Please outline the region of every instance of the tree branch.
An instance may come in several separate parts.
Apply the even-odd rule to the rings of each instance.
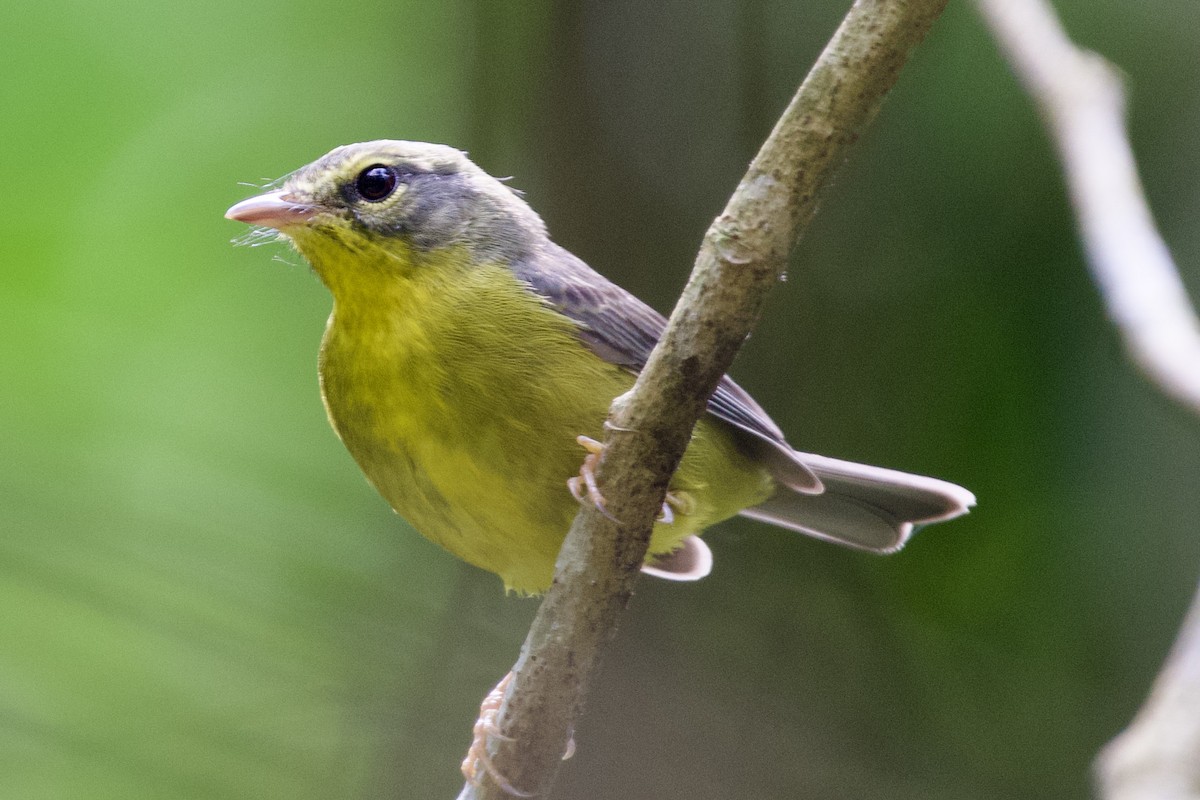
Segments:
[[[589,506],[582,507],[559,554],[555,576],[529,632],[497,723],[502,737],[493,737],[489,750],[495,766],[513,787],[537,795],[547,794],[585,699],[587,686],[604,644],[612,637],[621,610],[628,602],[671,476],[712,391],[756,321],[768,291],[785,271],[788,254],[816,210],[817,194],[875,114],[911,51],[924,37],[948,0],[858,0],[808,75],[721,214],[707,232],[691,275],[663,336],[631,391],[614,401],[606,447],[596,473],[607,501],[608,516]],[[478,787],[466,785],[459,800],[499,800],[507,795],[486,775]]]
[[[1200,413],[1200,326],[1171,258],[1155,227],[1143,194],[1124,124],[1124,100],[1120,79],[1099,55],[1078,49],[1070,42],[1050,7],[1040,0],[977,0],[982,13],[1026,88],[1036,101],[1059,149],[1091,271],[1131,359],[1155,386],[1193,412]],[[1200,595],[1198,591],[1172,652],[1133,723],[1103,749],[1095,764],[1101,792],[1108,800],[1179,800],[1200,798]]]
[[[1142,189],[1124,123],[1124,99],[1120,77],[1098,54],[1076,48],[1066,35],[1050,7],[1041,0],[977,0],[982,13],[1022,82],[1035,100],[1057,145],[1091,271],[1131,359],[1160,390],[1196,413],[1200,413],[1200,326],[1169,252],[1156,229]]]
[[[1200,797],[1200,591],[1198,591],[1167,661],[1155,681],[1149,696],[1130,725],[1099,752],[1095,767],[1102,795],[1109,800],[1195,800]]]

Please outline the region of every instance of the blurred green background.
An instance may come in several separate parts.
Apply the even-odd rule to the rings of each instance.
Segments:
[[[331,301],[298,257],[281,246],[231,247],[243,228],[221,218],[226,206],[341,143],[384,137],[452,142],[524,190],[559,242],[661,309],[670,309],[703,233],[848,2],[502,2],[222,0],[197,5],[50,1],[0,13],[0,130],[5,190],[0,197],[0,410],[0,797],[28,800],[452,797],[478,701],[514,660],[535,602],[503,596],[499,580],[454,561],[408,529],[369,488],[326,424],[315,382],[315,351]],[[1056,165],[1037,120],[968,3],[953,3],[841,173],[734,371],[802,449],[951,478],[979,494],[969,518],[923,532],[902,554],[882,560],[737,520],[711,532],[717,571],[699,585],[640,584],[558,788],[560,798],[1087,798],[1092,754],[1130,719],[1171,642],[1200,565],[1200,424],[1158,397],[1126,364],[1080,258]],[[1195,296],[1200,296],[1200,58],[1194,0],[1062,0],[1058,5],[1074,37],[1117,62],[1129,78],[1131,128],[1151,202]]]

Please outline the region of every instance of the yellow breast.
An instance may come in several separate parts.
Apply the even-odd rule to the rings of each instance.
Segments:
[[[578,506],[565,484],[578,470],[585,452],[574,441],[580,433],[599,439],[611,399],[633,385],[630,373],[597,357],[582,345],[573,322],[548,306],[502,266],[468,266],[460,253],[444,252],[434,262],[406,263],[401,270],[379,265],[376,273],[388,279],[346,281],[321,275],[334,293],[335,305],[323,342],[320,366],[322,393],[332,425],[377,491],[418,531],[464,560],[500,575],[510,589],[535,593],[549,585],[557,552]],[[725,426],[703,421],[673,486],[688,491],[696,502],[692,513],[656,530],[651,552],[667,552],[686,536],[767,496],[770,479],[739,452]]]

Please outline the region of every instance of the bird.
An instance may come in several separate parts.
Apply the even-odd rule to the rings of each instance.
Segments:
[[[334,300],[317,359],[321,395],[332,427],[376,491],[418,532],[466,562],[496,574],[511,592],[536,595],[550,586],[557,552],[580,502],[604,502],[590,472],[612,399],[629,390],[666,325],[659,313],[552,241],[541,218],[518,192],[448,145],[382,139],[341,146],[227,210],[226,216],[286,241],[307,260]],[[699,536],[706,529],[737,514],[861,550],[886,554],[900,549],[918,527],[959,517],[976,503],[973,493],[948,481],[797,451],[751,395],[725,375],[708,401],[676,473],[653,531],[643,572],[661,578],[692,581],[710,573],[713,554]]]

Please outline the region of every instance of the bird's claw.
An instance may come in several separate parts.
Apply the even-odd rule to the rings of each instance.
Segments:
[[[606,517],[614,522],[619,522],[607,511],[605,499],[599,489],[595,474],[595,470],[605,446],[603,443],[589,437],[581,435],[575,439],[588,453],[583,462],[579,475],[568,479],[567,484],[573,497],[579,502],[589,501]],[[686,515],[694,509],[694,502],[688,494],[668,491],[656,521],[667,525],[674,524],[676,511]],[[606,427],[612,427],[606,422]]]
[[[580,503],[584,502],[585,498],[607,518],[614,522],[620,523],[607,510],[605,500],[599,489],[595,474],[595,470],[605,446],[601,442],[586,436],[581,435],[576,437],[576,442],[582,446],[588,453],[581,466],[579,475],[568,479],[567,484],[572,496]]]
[[[686,516],[695,511],[695,501],[689,493],[685,492],[667,491],[657,522],[669,525],[674,522],[676,512]]]
[[[513,738],[500,733],[497,720],[506,690],[513,677],[513,673],[509,672],[484,699],[481,705],[479,716],[473,728],[472,742],[461,766],[461,771],[467,783],[475,787],[480,785],[483,773],[490,776],[497,786],[507,794],[518,797],[531,797],[533,794],[516,789],[495,767],[487,748],[489,738],[494,738],[511,742]]]

